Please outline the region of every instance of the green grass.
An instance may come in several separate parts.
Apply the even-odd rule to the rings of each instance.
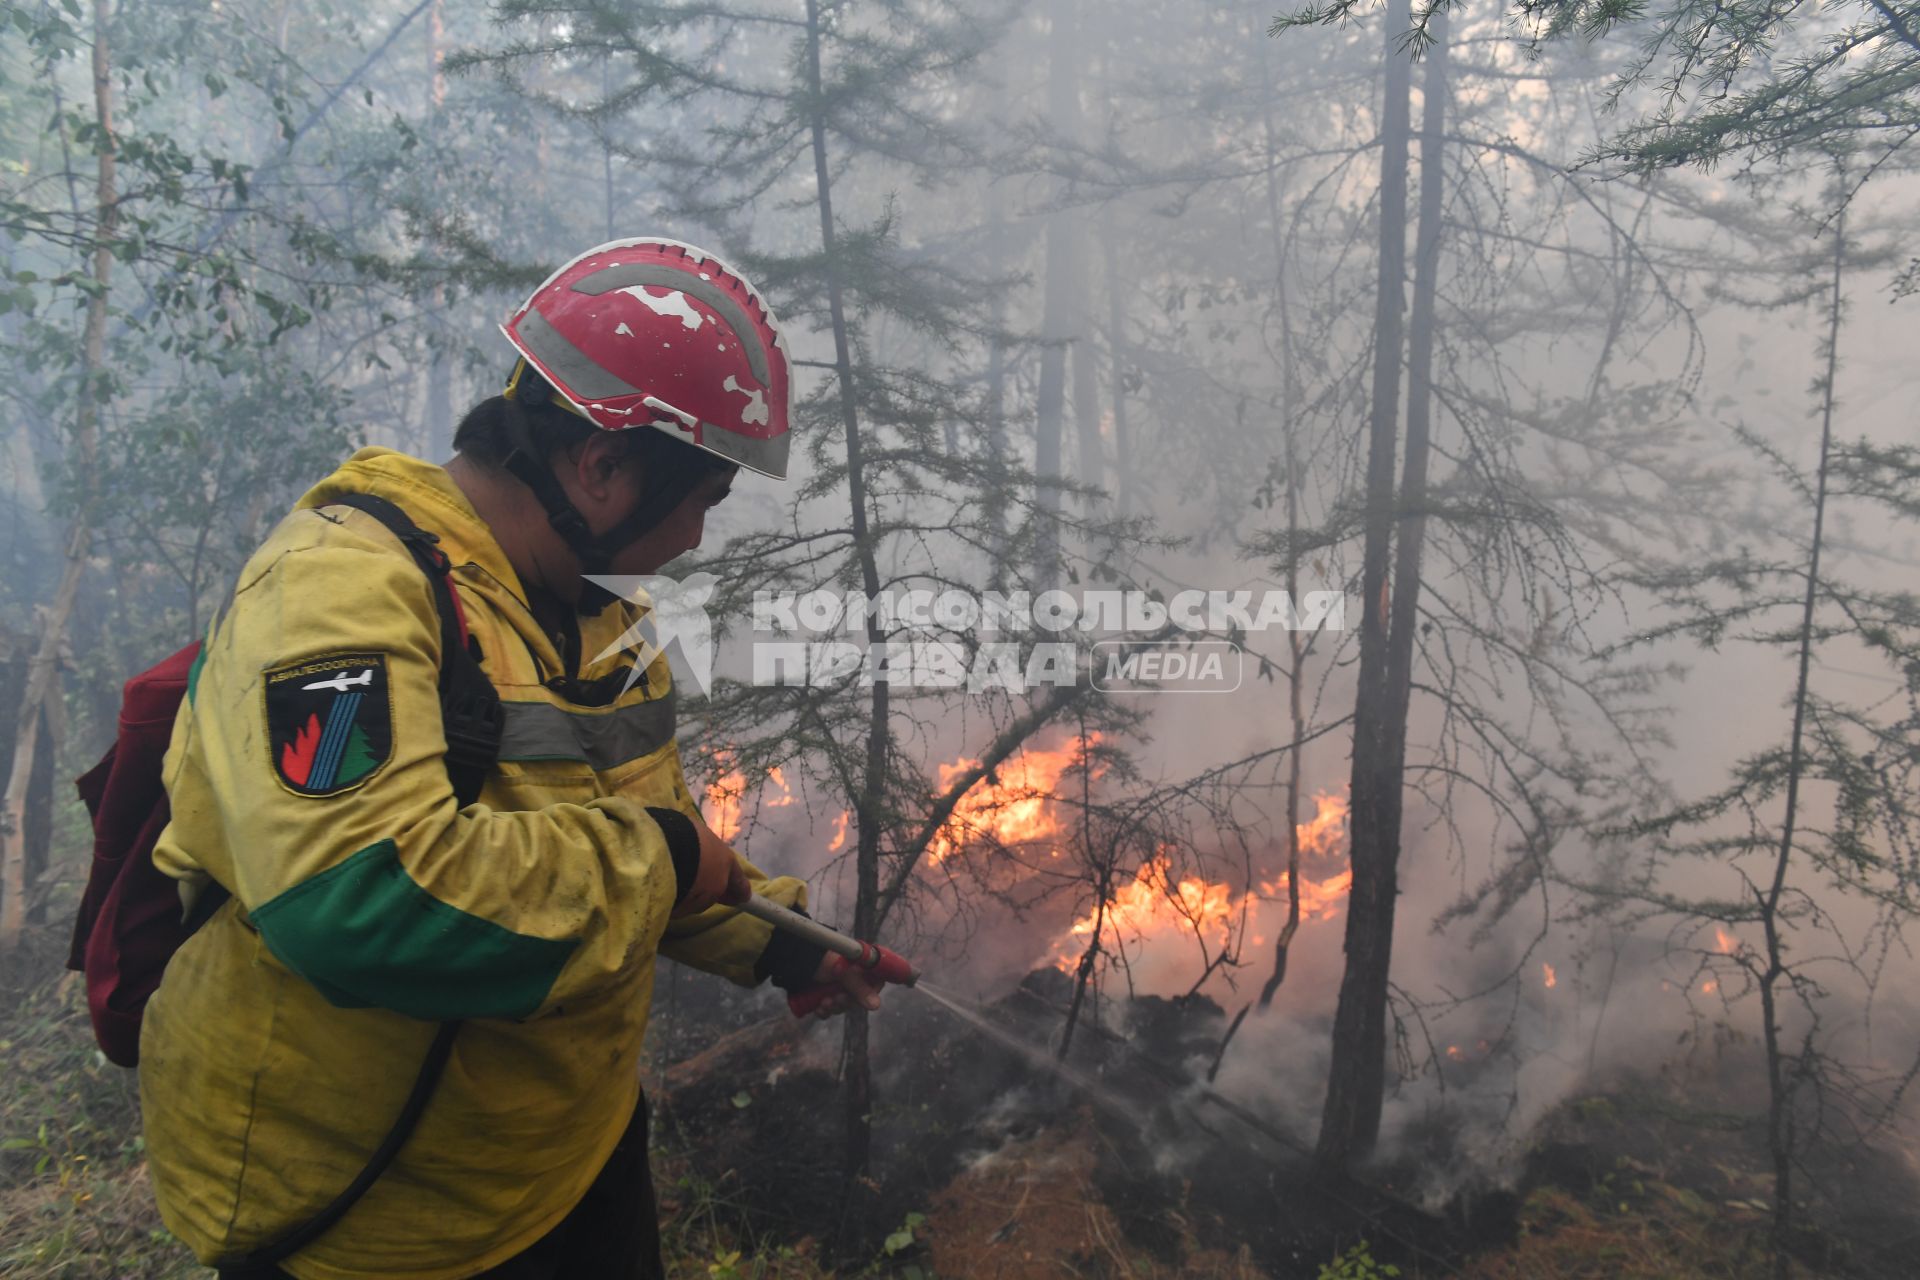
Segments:
[[[65,945],[57,930],[38,930],[8,961],[8,988],[0,993],[0,1057],[7,1065],[0,1079],[0,1276],[25,1280],[86,1280],[134,1276],[164,1280],[210,1276],[161,1226],[146,1175],[133,1073],[108,1064],[95,1047],[78,978],[60,970]]]
[[[66,942],[56,929],[40,929],[0,969],[0,1197],[0,1276],[10,1280],[201,1280],[214,1275],[164,1230],[155,1207],[143,1152],[134,1073],[107,1063],[94,1044],[79,978],[62,970]],[[715,1189],[677,1176],[671,1152],[656,1154],[663,1204],[663,1243],[672,1280],[817,1280],[827,1274],[813,1261],[811,1244],[751,1240],[723,1226],[722,1197]]]

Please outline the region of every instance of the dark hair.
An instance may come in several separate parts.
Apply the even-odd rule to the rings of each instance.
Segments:
[[[509,426],[510,402],[503,396],[493,396],[474,405],[457,425],[453,441],[454,448],[471,460],[493,468],[503,467],[514,446]],[[590,422],[556,407],[544,405],[522,407],[530,429],[538,439],[550,443],[550,452],[567,449],[590,437],[596,429]]]
[[[679,488],[684,492],[709,472],[731,468],[734,464],[648,426],[617,433],[631,457],[637,458],[649,477],[661,482],[670,477],[680,481]],[[460,454],[488,468],[501,469],[515,447],[509,424],[512,404],[502,395],[484,399],[467,412],[455,430],[453,445]],[[523,406],[531,434],[548,446],[548,458],[593,437],[600,428],[579,416],[551,404]]]

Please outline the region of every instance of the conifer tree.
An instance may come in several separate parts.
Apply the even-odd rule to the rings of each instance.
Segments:
[[[795,433],[807,460],[785,528],[742,535],[697,565],[721,580],[712,613],[735,621],[752,616],[752,593],[831,589],[873,599],[904,589],[1020,589],[1064,555],[1064,533],[1093,531],[1072,509],[1037,501],[1033,469],[1012,460],[1001,445],[1004,418],[977,389],[1004,331],[992,318],[993,263],[947,261],[916,235],[906,183],[933,194],[980,162],[981,144],[940,104],[981,67],[1000,20],[945,4],[803,2],[786,9],[653,4],[564,6],[572,28],[560,47],[521,38],[489,56],[505,65],[555,52],[579,64],[602,59],[612,68],[610,93],[583,91],[568,112],[593,124],[626,164],[646,164],[662,184],[657,216],[707,234],[763,289],[792,336],[799,368],[819,371],[796,394]],[[710,777],[730,768],[761,779],[773,768],[820,788],[849,813],[851,932],[872,939],[897,926],[921,860],[965,792],[1068,711],[1088,687],[1079,670],[1025,693],[895,685],[882,661],[902,662],[892,644],[935,643],[971,671],[984,639],[966,626],[913,627],[870,612],[849,636],[866,657],[843,668],[813,672],[803,686],[722,682],[706,705],[690,705]],[[873,1097],[864,1014],[848,1017],[844,1063],[848,1188],[870,1167]],[[929,735],[962,703],[974,707],[985,737],[963,751],[974,764],[941,782],[902,748],[909,736]],[[522,24],[563,11],[540,0],[510,0],[502,13]],[[1037,631],[986,637],[1031,653]],[[1019,571],[1043,548],[1049,563]]]

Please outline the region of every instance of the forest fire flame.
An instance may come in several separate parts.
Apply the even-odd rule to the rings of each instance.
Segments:
[[[705,787],[702,814],[710,827],[723,841],[732,842],[738,837],[744,821],[745,798],[751,788],[744,773],[735,763],[731,751],[716,752],[715,762],[720,771]],[[758,805],[768,808],[783,808],[795,804],[798,799],[791,790],[780,767],[773,766],[761,787]],[[844,816],[841,825],[844,832]]]
[[[1108,901],[1104,913],[1097,908],[1075,921],[1055,946],[1055,965],[1066,972],[1076,967],[1096,929],[1113,933],[1124,940],[1149,940],[1158,935],[1185,932],[1206,939],[1217,949],[1230,944],[1236,919],[1246,911],[1252,895],[1236,898],[1229,885],[1191,876],[1175,879],[1168,856],[1160,853],[1143,865],[1130,882],[1121,886]]]
[[[1315,817],[1296,826],[1303,864],[1344,862],[1349,804],[1344,796],[1323,792],[1314,795]],[[1317,881],[1309,877],[1304,864],[1300,889],[1302,919],[1330,919],[1340,911],[1351,888],[1352,874],[1348,867]],[[1263,881],[1260,886],[1261,895],[1283,904],[1288,900],[1288,873],[1283,871],[1271,881]]]
[[[955,807],[949,820],[927,848],[928,861],[937,864],[968,844],[987,841],[1000,846],[1051,846],[1061,833],[1061,819],[1053,802],[1061,776],[1081,763],[1087,752],[1100,743],[1101,735],[1093,733],[1084,740],[1071,739],[1054,749],[1028,749],[1013,757],[968,790]],[[938,767],[936,794],[944,794],[960,776],[979,767],[979,760],[964,757]],[[1049,857],[1062,856],[1058,846],[1048,848]]]
[[[1064,971],[1073,972],[1097,937],[1102,952],[1124,951],[1133,966],[1150,950],[1165,951],[1168,970],[1189,968],[1198,948],[1210,960],[1229,953],[1238,959],[1247,946],[1264,947],[1281,932],[1290,910],[1289,873],[1283,868],[1245,889],[1179,865],[1179,850],[1163,846],[1113,888],[1107,899],[1074,918],[1049,949],[1049,960]],[[1075,847],[1074,809],[1060,801],[1082,785],[1078,775],[1101,736],[1091,734],[1047,748],[1030,746],[987,773],[965,792],[926,850],[927,865],[937,865],[968,849],[1020,849],[1030,858],[1066,858]],[[1311,797],[1312,816],[1295,827],[1300,855],[1299,911],[1302,923],[1333,919],[1342,913],[1353,882],[1347,859],[1348,802],[1342,793],[1321,792]],[[789,807],[798,800],[778,766],[757,782],[750,782],[735,753],[721,750],[712,758],[713,776],[703,789],[704,815],[717,836],[732,842],[742,833],[750,794],[756,811]],[[943,794],[981,763],[963,756],[936,768],[935,795]],[[840,810],[826,842],[828,852],[840,852],[848,844],[851,813]],[[1089,782],[1098,783],[1102,769],[1096,759]],[[1284,847],[1269,857],[1285,860]]]
[[[1289,898],[1286,870],[1240,892],[1231,883],[1177,867],[1174,849],[1162,847],[1120,883],[1107,896],[1074,920],[1049,949],[1053,964],[1072,972],[1098,933],[1103,949],[1126,948],[1130,956],[1161,941],[1199,945],[1214,957],[1246,940],[1262,947],[1284,920]],[[1075,775],[1100,737],[1092,733],[1083,741],[1073,737],[1053,748],[1031,748],[1008,760],[969,789],[926,851],[929,864],[937,865],[969,847],[1019,848],[1054,860],[1065,856],[1072,843],[1071,811],[1057,802],[1062,790],[1081,785]],[[1301,855],[1300,908],[1302,921],[1329,919],[1342,911],[1353,878],[1346,862],[1347,801],[1341,794],[1321,793],[1313,797],[1314,816],[1296,826]],[[938,767],[936,789],[943,793],[980,762],[964,757]],[[1096,761],[1090,781],[1097,782],[1101,771]]]
[[[732,842],[737,836],[742,824],[743,806],[747,785],[744,773],[735,767],[727,769],[706,785],[704,792],[703,814],[709,826],[723,841]]]
[[[1165,850],[1156,854],[1110,896],[1103,909],[1099,903],[1075,920],[1053,946],[1053,964],[1064,971],[1074,971],[1099,932],[1103,948],[1123,947],[1132,957],[1163,942],[1186,946],[1197,942],[1214,957],[1234,947],[1238,938],[1250,938],[1254,946],[1264,946],[1285,918],[1288,907],[1288,875],[1285,871],[1245,893],[1236,893],[1229,883],[1176,873]],[[1303,865],[1300,883],[1301,921],[1330,919],[1340,913],[1352,883],[1351,869],[1343,868],[1317,880],[1306,875],[1306,864],[1343,860],[1348,806],[1343,796],[1324,793],[1315,796],[1316,816],[1297,826]]]
[[[1321,857],[1343,854],[1349,815],[1349,805],[1346,797],[1322,791],[1314,796],[1316,812],[1314,818],[1296,828],[1304,857]]]

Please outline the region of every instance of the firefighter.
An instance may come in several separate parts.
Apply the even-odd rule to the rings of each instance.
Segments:
[[[829,1007],[878,1007],[878,989],[834,959],[723,905],[752,889],[783,905],[804,907],[804,885],[754,869],[703,823],[681,768],[666,658],[656,654],[636,677],[622,639],[636,616],[594,577],[650,573],[700,543],[703,520],[742,468],[783,479],[788,452],[789,358],[773,315],[744,278],[708,253],[670,240],[638,239],[603,244],[561,267],[502,326],[517,356],[505,393],[478,404],[459,425],[446,467],[367,447],[305,495],[249,561],[211,630],[175,729],[164,772],[173,818],[153,856],[189,896],[209,881],[232,894],[174,956],[144,1018],[140,1083],[149,1166],[165,1225],[223,1274],[329,1280],[656,1276],[661,1272],[638,1069],[657,953],[747,985],[769,979],[791,992],[836,983]],[[501,701],[498,753],[472,805],[457,802],[438,682],[446,658],[433,586],[391,527],[342,499],[367,494],[390,501],[437,540],[479,665]],[[273,1266],[230,1264],[314,1215],[362,1173],[401,1109],[437,1027],[456,1024],[449,1057],[399,1154],[332,1228]]]

